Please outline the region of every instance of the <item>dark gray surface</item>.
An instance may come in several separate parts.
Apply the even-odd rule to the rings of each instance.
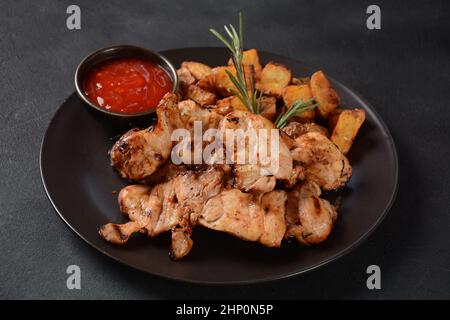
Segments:
[[[0,298],[318,298],[450,298],[450,216],[449,212],[450,106],[450,50],[449,5],[442,1],[418,1],[376,2],[382,9],[382,30],[370,31],[365,28],[366,9],[370,2],[360,1],[231,1],[226,6],[217,1],[145,1],[95,1],[1,1],[0,6],[0,146],[1,206],[0,219]],[[386,220],[368,241],[351,254],[325,268],[299,278],[259,285],[232,287],[203,287],[168,281],[149,276],[120,265],[96,252],[69,230],[53,211],[41,185],[38,159],[41,139],[49,120],[58,107],[73,91],[73,74],[78,61],[92,50],[113,44],[129,43],[160,50],[178,47],[218,45],[217,41],[207,32],[208,27],[218,27],[236,19],[239,8],[246,12],[246,45],[300,59],[321,68],[358,91],[372,103],[388,125],[396,141],[400,159],[400,187],[397,200]],[[65,24],[67,6],[73,3],[80,5],[82,12],[82,31],[67,31]],[[382,269],[382,291],[369,291],[366,287],[366,266],[377,263]],[[66,267],[71,264],[80,265],[82,273],[82,290],[70,292],[66,287]]]

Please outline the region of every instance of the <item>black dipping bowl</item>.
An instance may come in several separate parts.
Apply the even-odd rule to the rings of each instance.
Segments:
[[[178,77],[175,68],[169,60],[160,54],[156,52],[140,47],[128,45],[119,45],[100,49],[90,54],[81,61],[78,66],[75,73],[75,87],[80,98],[98,114],[102,116],[106,116],[107,119],[120,122],[118,123],[133,122],[149,118],[148,116],[154,113],[155,109],[151,109],[145,112],[130,114],[120,113],[109,111],[98,106],[87,97],[84,91],[84,81],[87,74],[91,69],[108,60],[124,58],[134,58],[153,62],[163,68],[171,78],[173,84],[171,92],[176,92],[178,88]]]

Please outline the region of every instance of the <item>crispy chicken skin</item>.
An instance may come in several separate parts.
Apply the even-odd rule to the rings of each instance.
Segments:
[[[321,191],[318,185],[313,182],[307,182],[298,186],[288,194],[286,210],[286,223],[287,225],[286,238],[296,238],[302,244],[306,245],[317,244],[325,241],[331,232],[334,221],[337,219],[337,213],[335,209],[327,200],[320,198]]]
[[[244,193],[238,189],[223,190],[223,192],[207,201],[198,220],[199,225],[218,231],[226,232],[247,241],[257,241],[268,247],[279,247],[285,233],[286,225],[284,220],[285,210],[286,192],[279,190],[270,192],[263,195],[255,196],[248,193]]]
[[[282,130],[284,132],[294,139],[297,138],[302,135],[309,132],[317,132],[322,134],[328,138],[330,137],[330,133],[329,133],[328,129],[315,123],[309,122],[305,123],[301,123],[293,121],[287,124]]]
[[[125,134],[115,143],[110,151],[110,158],[112,164],[123,178],[134,180],[141,180],[146,178],[152,174],[169,157],[172,147],[171,134],[174,129],[181,126],[181,122],[177,105],[178,99],[175,93],[167,93],[160,102],[157,111],[158,121],[156,127],[142,130],[131,130]]]
[[[352,172],[352,168],[349,163],[348,159],[341,153],[334,143],[322,134],[317,132],[308,132],[295,139],[295,146],[291,151],[292,158],[300,164],[305,170],[305,174],[306,180],[316,182],[319,186],[325,190],[330,190],[337,189],[345,185],[351,176]]]

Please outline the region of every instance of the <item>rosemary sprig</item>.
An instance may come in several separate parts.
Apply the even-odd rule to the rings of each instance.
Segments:
[[[311,100],[298,100],[284,113],[280,114],[277,118],[275,122],[275,124],[278,129],[282,129],[287,123],[291,117],[313,109],[319,105],[318,103],[312,104],[310,103],[312,103],[314,99],[309,99]]]
[[[233,65],[236,70],[236,76],[228,70],[225,71],[236,89],[230,89],[230,91],[233,95],[237,96],[250,112],[255,113],[259,113],[260,109],[256,91],[255,92],[253,77],[250,78],[248,82],[247,81],[242,62],[243,54],[243,15],[241,11],[239,14],[239,34],[236,30],[233,25],[223,26],[230,40],[228,40],[214,29],[210,29],[210,32],[228,47],[232,54],[232,61]]]

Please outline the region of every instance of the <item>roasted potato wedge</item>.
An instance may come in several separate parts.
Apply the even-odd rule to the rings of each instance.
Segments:
[[[236,71],[234,67],[232,66],[220,66],[212,69],[212,81],[217,92],[226,97],[231,95],[233,94],[230,92],[230,88],[231,89],[237,90],[233,84],[229,78],[229,77],[226,71],[230,71],[232,74],[236,75]]]
[[[256,83],[256,89],[264,93],[265,94],[278,97],[282,95],[282,89],[290,83],[291,79],[291,71],[283,65],[272,62],[269,62],[262,70],[260,79]]]
[[[262,66],[260,62],[258,51],[255,49],[250,49],[243,52],[242,64],[245,66],[253,66],[253,67],[255,74],[255,79],[259,79],[261,74],[262,68]],[[230,65],[232,65],[232,60],[230,59],[228,63]]]
[[[216,91],[221,95],[225,97],[232,95],[231,89],[238,91],[234,85],[230,79],[226,71],[230,71],[236,77],[236,69],[232,66],[220,66],[212,69],[212,82],[214,85]],[[244,64],[244,71],[247,83],[247,86],[249,86],[250,79],[253,77],[254,80],[254,73],[253,66],[249,65],[245,66]]]
[[[335,143],[341,152],[344,154],[348,153],[357,134],[361,126],[365,120],[365,111],[362,109],[347,109],[343,110],[341,109],[337,109],[330,115],[329,119],[331,130],[332,130],[331,141]]]
[[[190,99],[198,103],[199,105],[204,106],[213,105],[216,101],[216,95],[213,93],[204,90],[196,85],[191,85],[187,88],[186,95],[186,99]]]
[[[181,64],[181,68],[185,68],[189,70],[192,75],[197,81],[211,74],[211,67],[208,66],[202,63],[193,61],[186,61]]]
[[[330,83],[322,71],[316,71],[311,77],[310,84],[313,95],[315,99],[319,104],[316,110],[319,115],[324,118],[328,118],[329,114],[334,111],[337,107],[339,103],[339,98],[335,90],[332,88]]]
[[[313,97],[310,86],[306,84],[301,85],[291,85],[287,86],[283,89],[282,96],[284,102],[287,108],[290,108],[296,101],[301,100],[306,101],[312,99]],[[315,115],[314,109],[300,113],[296,115],[291,118],[292,121],[305,122],[309,122],[313,120]]]
[[[237,96],[231,96],[220,100],[216,101],[216,108],[219,113],[225,113],[225,114],[229,112],[238,110],[243,111],[248,111],[247,107],[242,102]],[[266,118],[272,121],[276,118],[276,98],[274,97],[262,96],[260,99],[260,114]]]

